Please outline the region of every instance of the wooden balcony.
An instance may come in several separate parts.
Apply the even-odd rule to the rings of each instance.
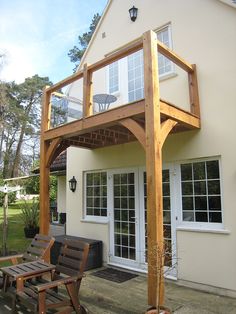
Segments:
[[[146,153],[147,191],[148,249],[155,245],[163,248],[163,219],[162,196],[162,147],[169,133],[186,131],[200,128],[200,111],[197,81],[196,66],[189,64],[164,45],[157,40],[154,32],[150,31],[145,33],[142,37],[92,65],[85,64],[83,69],[53,86],[45,88],[42,115],[40,181],[40,222],[41,232],[48,234],[49,226],[48,216],[49,210],[49,196],[48,185],[50,165],[61,152],[70,146],[74,146],[94,149],[112,145],[122,144],[137,140],[139,141]],[[116,61],[129,55],[143,49],[144,63],[144,99],[117,107],[101,113],[93,114],[92,89],[93,73]],[[188,112],[160,98],[158,70],[158,51],[188,73],[188,78],[190,107]],[[63,87],[76,81],[83,78],[83,118],[55,128],[50,129],[51,113],[51,96]],[[148,255],[148,293],[150,306],[156,304],[156,293],[160,286],[154,270],[158,263],[158,256]],[[163,284],[161,284],[160,300],[163,300],[164,291]]]

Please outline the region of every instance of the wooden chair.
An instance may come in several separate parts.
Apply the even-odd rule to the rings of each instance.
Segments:
[[[16,293],[15,303],[13,301],[13,313],[15,313],[15,309],[16,303],[22,304],[28,308],[34,313],[44,314],[49,312],[46,312],[51,309],[55,309],[57,313],[65,314],[74,312],[82,314],[88,313],[86,308],[79,303],[79,292],[80,286],[87,260],[89,249],[89,244],[84,242],[67,239],[64,241],[55,270],[52,280],[41,284],[35,285],[32,283],[27,283],[24,288],[24,290]],[[58,292],[58,286],[64,286],[67,291],[67,295]]]
[[[25,253],[10,256],[0,257],[0,263],[5,262],[9,262],[13,264],[14,265],[24,262],[32,261],[40,259],[44,260],[45,258],[49,256],[49,253],[52,246],[55,240],[54,238],[49,236],[38,234],[34,237],[34,238],[31,243],[28,247]],[[3,285],[3,281],[1,276],[0,278],[0,287],[1,289]]]

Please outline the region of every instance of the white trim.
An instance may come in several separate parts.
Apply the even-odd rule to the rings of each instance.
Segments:
[[[178,207],[179,209],[178,216],[177,221],[178,219],[178,224],[177,226],[178,230],[182,229],[189,230],[191,229],[196,231],[199,230],[209,230],[207,231],[213,230],[224,231],[224,221],[223,194],[222,171],[221,160],[220,156],[215,156],[211,157],[199,158],[194,159],[182,160],[174,163],[175,173],[176,173],[175,186],[177,191],[176,195]],[[218,160],[219,164],[219,177],[221,192],[220,197],[221,195],[221,208],[222,222],[220,223],[203,222],[191,221],[183,221],[182,218],[182,200],[181,177],[181,172],[180,168],[182,163],[183,164],[200,162],[215,161],[213,160]]]
[[[100,220],[96,219],[100,216],[95,216],[94,215],[94,219],[92,219],[93,217],[87,216],[90,218],[84,218],[79,221],[83,223],[88,223],[103,224],[108,224],[109,222],[109,221],[108,217],[102,216],[101,217],[105,219],[98,219]]]
[[[191,227],[192,226],[188,227],[187,226],[185,227],[177,227],[176,230],[179,231],[194,232],[205,233],[222,234],[226,235],[230,235],[232,233],[228,230],[224,229],[212,229],[201,227],[203,228]]]
[[[103,223],[107,223],[108,221],[108,203],[107,206],[107,215],[105,216],[99,216],[91,215],[87,215],[87,207],[86,209],[87,195],[86,191],[87,185],[87,181],[86,174],[93,173],[106,173],[107,175],[107,171],[105,170],[87,170],[83,172],[83,212],[81,221],[86,222]],[[107,176],[107,190],[108,188],[108,174]],[[107,200],[108,198],[108,191],[107,193]]]

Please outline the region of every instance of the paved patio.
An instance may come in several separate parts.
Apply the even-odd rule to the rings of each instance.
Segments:
[[[146,276],[142,275],[122,283],[116,283],[90,275],[94,271],[89,271],[83,280],[81,290],[81,303],[87,306],[90,314],[139,314],[144,313],[147,308],[147,287]],[[183,287],[181,287],[169,281],[166,285],[166,305],[172,309],[173,313],[180,314],[236,314],[236,299],[214,295]],[[9,300],[0,298],[0,314],[9,314],[11,310]],[[25,309],[19,309],[18,313],[23,314],[29,312]]]

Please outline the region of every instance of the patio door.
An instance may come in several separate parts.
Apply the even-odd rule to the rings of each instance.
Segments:
[[[119,170],[110,173],[109,177],[110,183],[110,196],[109,207],[111,208],[110,213],[110,247],[109,262],[120,266],[142,270],[147,270],[147,208],[146,173],[144,168],[126,170]],[[169,270],[168,275],[176,277],[175,272],[173,258],[175,255],[175,220],[173,192],[173,183],[170,168],[163,168],[163,217],[164,239],[166,250],[165,265]]]
[[[111,239],[110,248],[110,262],[116,264],[134,268],[138,268],[138,251],[139,245],[138,236],[140,226],[138,216],[139,216],[138,199],[138,170],[127,170],[114,172],[109,176],[112,184],[111,192],[112,194],[111,209],[112,207],[110,226],[110,241]]]

